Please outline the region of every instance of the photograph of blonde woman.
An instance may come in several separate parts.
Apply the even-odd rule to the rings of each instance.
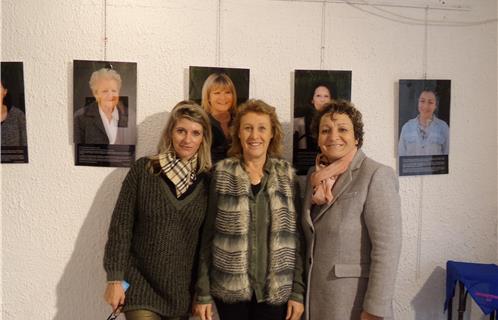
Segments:
[[[213,139],[211,152],[213,165],[227,157],[227,153],[231,143],[230,132],[230,128],[237,111],[237,106],[248,99],[249,87],[249,69],[206,67],[190,67],[189,98],[190,99],[199,103],[209,115],[213,135]]]

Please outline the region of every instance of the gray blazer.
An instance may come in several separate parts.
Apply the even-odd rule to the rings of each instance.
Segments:
[[[77,144],[110,144],[99,112],[97,103],[94,102],[84,107],[79,109],[75,112],[74,123],[74,142]],[[118,130],[116,140],[114,144],[119,145],[119,144],[128,145],[135,144],[134,129],[135,125],[129,122],[128,114],[124,108],[124,106],[118,107],[119,116],[118,125]]]
[[[306,250],[307,291],[305,316],[307,320],[358,320],[362,310],[389,320],[392,316],[392,301],[401,244],[401,215],[397,176],[392,168],[380,164],[365,156],[359,149],[347,171],[340,176],[333,187],[334,201],[330,204],[311,207],[312,189],[309,182],[311,171],[308,175],[303,210],[302,225],[306,240]],[[315,219],[311,220],[312,209]]]

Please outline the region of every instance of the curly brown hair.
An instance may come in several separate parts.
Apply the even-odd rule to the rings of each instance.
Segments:
[[[358,143],[357,147],[359,148],[363,145],[364,129],[364,125],[362,119],[362,115],[360,111],[350,101],[342,100],[332,100],[332,101],[324,105],[322,111],[318,112],[314,118],[312,122],[311,127],[312,136],[316,139],[318,138],[320,121],[323,116],[330,114],[330,116],[336,113],[340,114],[344,114],[348,116],[351,120],[353,125],[354,131],[354,136]]]
[[[245,115],[252,112],[253,113],[268,115],[270,119],[272,129],[273,137],[268,147],[267,153],[270,157],[281,158],[283,151],[282,141],[284,136],[282,127],[279,121],[274,107],[273,107],[261,100],[251,99],[239,106],[239,107],[231,129],[231,134],[232,144],[228,152],[228,156],[236,157],[240,159],[242,155],[242,148],[239,133],[241,122],[241,118]]]

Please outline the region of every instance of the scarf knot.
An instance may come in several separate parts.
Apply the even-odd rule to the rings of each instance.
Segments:
[[[321,153],[317,155],[315,162],[315,172],[312,173],[310,181],[313,188],[312,200],[312,204],[318,205],[329,204],[333,201],[334,197],[332,193],[332,189],[339,176],[346,171],[351,163],[353,158],[357,151],[357,148],[354,149],[342,157],[330,163],[328,161],[325,155]]]
[[[175,152],[162,153],[164,154],[159,155],[159,161],[162,171],[171,182],[175,185],[177,199],[178,198],[187,191],[190,185],[196,180],[197,174],[197,153],[190,159],[186,161],[183,161],[179,158],[177,158]]]

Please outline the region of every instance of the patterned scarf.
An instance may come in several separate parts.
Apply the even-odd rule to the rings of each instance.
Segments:
[[[182,159],[177,158],[174,152],[170,152],[159,155],[159,162],[163,172],[170,181],[172,181],[176,188],[176,195],[178,199],[182,194],[186,192],[190,185],[196,180],[197,172],[197,152],[190,160],[184,161],[180,160]]]
[[[317,205],[330,204],[334,198],[332,193],[332,189],[338,177],[347,170],[353,158],[357,151],[357,148],[353,148],[353,150],[339,159],[331,163],[328,162],[325,156],[321,153],[317,155],[315,167],[315,171],[311,176],[311,183],[313,188],[312,203]]]

